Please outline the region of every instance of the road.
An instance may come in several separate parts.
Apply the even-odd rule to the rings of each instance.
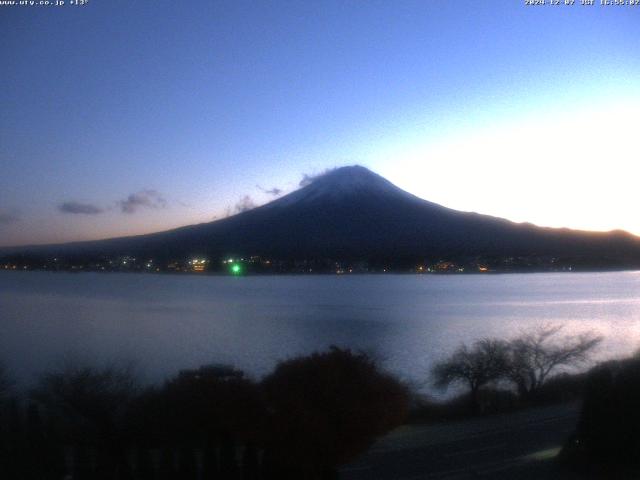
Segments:
[[[509,414],[496,415],[483,418],[432,425],[413,425],[400,427],[377,442],[370,451],[357,461],[341,470],[341,480],[398,480],[492,478],[510,479],[571,478],[558,471],[554,463],[549,461],[558,453],[561,446],[575,428],[579,411],[577,404],[535,408]]]

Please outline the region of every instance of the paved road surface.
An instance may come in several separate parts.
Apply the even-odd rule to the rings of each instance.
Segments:
[[[492,478],[510,479],[567,478],[562,472],[558,472],[552,459],[568,436],[574,431],[580,408],[575,404],[536,408],[510,414],[498,415],[466,421],[459,421],[436,425],[416,426],[403,426],[381,439],[367,454],[341,471],[341,480],[398,480]]]

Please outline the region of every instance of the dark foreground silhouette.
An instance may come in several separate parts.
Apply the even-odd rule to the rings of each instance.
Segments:
[[[160,387],[141,389],[136,383],[131,371],[125,368],[73,368],[44,375],[28,399],[21,401],[8,395],[10,389],[6,375],[0,374],[1,415],[0,478],[41,479],[240,479],[328,479],[337,477],[337,467],[353,459],[367,449],[375,439],[404,421],[408,406],[408,391],[401,383],[378,368],[371,358],[364,354],[333,348],[329,351],[283,362],[259,384],[249,379],[242,372],[226,366],[210,366],[183,372]]]
[[[566,444],[561,458],[569,467],[590,477],[624,479],[640,479],[640,355],[637,354],[631,358],[623,360],[606,362],[591,370],[586,379],[584,402],[575,435]]]
[[[546,478],[640,478],[640,356],[600,364],[585,374],[550,374],[559,365],[571,365],[582,361],[600,338],[587,336],[551,341],[559,330],[549,327],[506,343],[488,339],[460,349],[433,368],[434,379],[465,384],[468,392],[445,403],[419,402],[399,380],[381,370],[368,355],[338,348],[282,362],[259,383],[230,366],[212,365],[182,372],[162,385],[141,388],[130,369],[119,367],[96,368],[75,366],[43,375],[34,389],[25,397],[15,397],[9,375],[0,368],[0,478],[41,479],[266,479],[338,479],[338,468],[347,464],[346,478],[364,478],[374,469],[379,478],[398,478],[401,470],[414,479],[417,473],[452,471],[464,474],[472,467],[479,471],[509,468],[521,478]],[[525,460],[556,450],[573,431],[557,462],[537,463],[537,472]],[[519,388],[520,375],[534,364],[545,368],[529,374],[529,389]],[[393,433],[371,451],[374,441],[408,419],[415,423]],[[445,428],[441,421],[481,416],[486,418],[447,423]],[[532,410],[512,411],[534,406]]]

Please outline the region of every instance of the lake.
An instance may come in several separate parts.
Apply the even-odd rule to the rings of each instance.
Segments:
[[[87,362],[133,361],[145,379],[155,381],[180,370],[208,363],[230,363],[259,379],[283,359],[336,345],[374,352],[390,370],[415,383],[425,382],[430,365],[460,345],[485,336],[510,337],[544,322],[563,325],[563,334],[573,335],[590,330],[606,337],[594,356],[601,359],[627,355],[640,348],[640,272],[456,275],[249,276],[241,277],[154,274],[18,272],[4,271],[0,273],[0,359],[24,386],[44,370],[60,366],[64,361]]]

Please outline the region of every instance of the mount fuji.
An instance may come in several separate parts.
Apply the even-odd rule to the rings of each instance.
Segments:
[[[290,260],[342,259],[375,262],[449,259],[529,257],[554,257],[580,259],[584,264],[625,268],[640,266],[640,238],[623,231],[595,232],[540,227],[480,214],[457,211],[419,198],[399,188],[380,176],[361,166],[349,166],[335,169],[313,179],[310,184],[263,206],[220,220],[147,235],[40,247],[24,247],[18,250],[24,254],[29,253],[88,256],[93,255],[135,255],[168,259],[199,255],[218,258],[228,255],[251,255]]]

